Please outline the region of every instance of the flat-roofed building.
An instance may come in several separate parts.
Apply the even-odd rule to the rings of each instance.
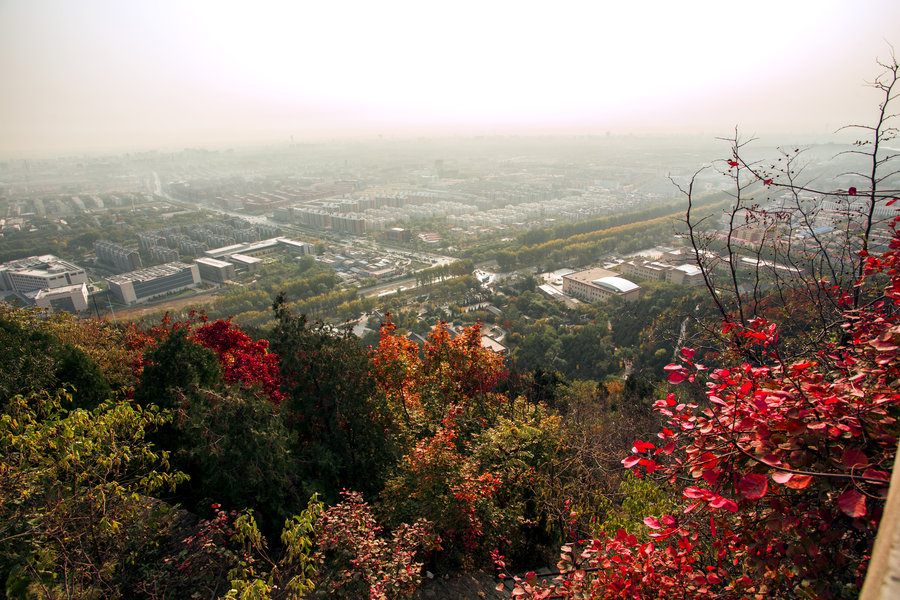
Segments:
[[[120,301],[126,304],[133,304],[178,291],[198,285],[201,281],[198,266],[194,264],[188,264],[177,262],[173,262],[107,278],[110,292]]]
[[[688,264],[696,262],[696,257],[693,252],[682,248],[665,251],[660,258],[667,263],[676,264]]]
[[[0,290],[9,290],[22,294],[47,289],[46,290],[87,283],[87,275],[83,269],[71,263],[48,254],[11,261],[0,265]]]
[[[88,310],[88,288],[86,283],[79,284],[51,289],[45,289],[27,293],[23,295],[39,308],[49,308],[76,313],[83,312]]]
[[[492,351],[498,354],[502,355],[506,355],[508,352],[508,348],[504,345],[490,337],[486,335],[482,335],[480,339],[480,343],[481,347]]]
[[[242,252],[245,249],[251,245],[242,243],[243,244],[234,244],[222,247],[209,249],[203,252],[204,257],[219,259],[225,259],[233,254]]]
[[[409,229],[396,227],[385,230],[384,235],[387,240],[398,242],[409,242],[412,238],[412,234]]]
[[[561,300],[563,295],[563,294],[558,288],[548,284],[542,284],[537,287],[537,289],[540,293],[544,294],[547,298],[555,300]]]
[[[298,255],[310,255],[315,254],[315,246],[311,244],[294,240],[284,237],[275,238],[275,239],[279,247],[295,253]]]
[[[661,281],[666,280],[667,274],[674,266],[655,261],[646,261],[634,260],[624,262],[618,267],[623,275],[640,280],[646,280]]]
[[[628,301],[637,300],[640,296],[640,287],[636,284],[619,276],[616,272],[601,268],[594,268],[562,276],[564,293],[591,302],[605,300],[614,296],[619,296]]]
[[[666,282],[696,286],[700,286],[704,285],[703,275],[701,269],[695,265],[684,264],[673,268],[666,273]]]
[[[200,274],[201,280],[217,283],[223,283],[234,279],[235,267],[233,263],[205,257],[194,259]]]
[[[262,263],[261,259],[240,254],[233,254],[228,257],[228,260],[234,264],[236,271],[243,272],[245,271],[251,273],[258,271]]]
[[[253,257],[265,256],[278,251],[290,252],[299,255],[314,254],[315,249],[314,245],[282,237],[278,237],[251,243],[235,244],[203,251],[205,257],[223,260],[230,260],[230,257],[236,254]]]
[[[644,261],[634,260],[621,263],[618,267],[625,276],[640,280],[665,281],[671,283],[699,286],[704,284],[701,270],[697,265],[685,264],[676,265],[655,261]]]

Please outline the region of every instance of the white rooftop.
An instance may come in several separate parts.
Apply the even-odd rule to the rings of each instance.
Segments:
[[[639,289],[638,285],[624,278],[613,276],[607,276],[592,281],[593,284],[617,293],[624,294]]]
[[[681,271],[690,276],[692,275],[696,275],[701,273],[701,269],[695,265],[682,265],[675,268],[677,270]]]

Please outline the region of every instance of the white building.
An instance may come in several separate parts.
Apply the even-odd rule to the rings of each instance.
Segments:
[[[89,295],[87,283],[82,283],[69,286],[65,286],[52,289],[45,289],[27,293],[23,295],[39,308],[63,310],[74,313],[83,312],[88,310],[88,299]]]
[[[627,301],[637,300],[640,296],[640,287],[636,284],[619,276],[615,272],[600,268],[595,268],[569,274],[562,277],[563,287],[563,292],[568,295],[574,296],[589,302],[604,300],[614,296],[621,296]]]
[[[40,290],[46,290],[87,283],[87,277],[85,271],[76,265],[60,259],[53,255],[40,255],[8,262],[0,265],[0,290],[9,290],[23,294]]]

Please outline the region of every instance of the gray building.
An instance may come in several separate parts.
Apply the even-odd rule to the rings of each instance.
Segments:
[[[198,268],[201,280],[217,283],[223,283],[234,279],[235,273],[235,265],[229,262],[206,257],[199,258],[194,261]]]
[[[120,272],[125,272],[137,270],[143,268],[141,257],[138,251],[134,249],[128,249],[116,244],[106,241],[96,241],[94,244],[94,249],[99,261],[105,264],[113,267]]]
[[[197,265],[177,262],[165,264],[115,276],[106,279],[111,293],[120,301],[126,304],[132,304],[185,289],[200,284],[201,279]]]

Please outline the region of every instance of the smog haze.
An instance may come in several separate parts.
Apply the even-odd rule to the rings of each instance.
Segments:
[[[462,135],[611,135],[652,134],[729,135],[736,125],[748,133],[825,136],[848,123],[871,123],[879,98],[864,84],[880,72],[875,59],[888,56],[900,36],[900,3],[890,0],[859,2],[644,2],[640,3],[584,2],[523,3],[519,2],[198,2],[7,0],[0,4],[0,68],[5,76],[0,115],[0,156],[9,158],[95,151],[126,151],[161,147],[216,146],[348,138]]]

